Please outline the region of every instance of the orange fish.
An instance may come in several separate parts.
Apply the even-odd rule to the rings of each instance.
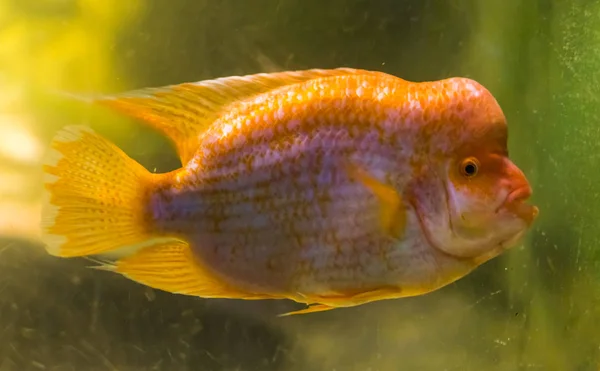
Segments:
[[[507,128],[503,112],[492,95],[477,82],[462,77],[415,84],[381,72],[343,68],[331,70],[313,70],[232,77],[136,91],[91,100],[148,123],[174,141],[183,167],[165,174],[152,174],[108,141],[83,126],[65,127],[53,140],[44,166],[46,199],[42,214],[43,237],[48,253],[61,257],[100,256],[101,267],[156,289],[208,298],[263,299],[290,299],[310,307],[290,314],[311,312],[427,293],[453,282],[517,243],[536,217],[539,209],[525,202],[532,193],[526,177],[507,156]]]

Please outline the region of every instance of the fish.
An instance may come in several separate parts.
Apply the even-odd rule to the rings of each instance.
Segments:
[[[529,202],[533,191],[523,171],[508,157],[508,128],[504,114],[494,96],[483,85],[469,78],[457,77],[415,83],[384,72],[343,67],[253,74],[133,90],[117,94],[86,97],[85,101],[114,111],[145,124],[169,138],[174,145],[182,166],[166,173],[152,173],[90,127],[72,124],[57,131],[44,158],[44,200],[41,215],[41,237],[48,255],[64,258],[83,257],[97,261],[96,269],[113,272],[138,283],[167,292],[198,297],[252,300],[287,299],[305,305],[303,309],[280,315],[304,314],[429,293],[448,285],[519,243],[538,215],[540,209]]]

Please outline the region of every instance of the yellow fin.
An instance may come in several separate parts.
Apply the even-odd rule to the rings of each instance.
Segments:
[[[319,312],[335,309],[335,307],[328,306],[323,304],[316,304],[304,309],[286,313],[278,315],[278,317],[282,317],[294,315],[305,314]]]
[[[346,306],[356,306],[375,301],[399,298],[403,296],[403,292],[402,289],[396,286],[386,286],[382,287],[357,291],[341,292],[336,293],[336,295],[322,296],[316,300],[320,302],[324,302],[331,305]]]
[[[154,88],[145,88],[114,95],[100,96],[90,101],[113,108],[133,118],[140,119],[170,138],[175,144],[182,163],[185,165],[191,158],[199,146],[198,135],[206,129],[223,111],[230,104],[284,86],[302,82],[316,78],[355,74],[373,74],[373,72],[347,68],[340,68],[331,70],[315,69],[301,71],[264,73],[242,76],[235,76]]]
[[[114,145],[84,126],[70,126],[59,131],[52,141],[47,155],[44,160],[43,170],[45,174],[41,225],[42,239],[49,254],[62,257],[72,257],[106,253],[127,247],[142,245],[154,237],[148,232],[145,211],[146,197],[148,189],[151,185],[153,175]]]
[[[112,263],[108,262],[96,268],[118,273],[134,281],[153,288],[173,293],[210,298],[223,298],[252,300],[259,299],[269,299],[274,297],[264,294],[245,292],[225,283],[205,268],[200,260],[194,257],[193,252],[186,242],[174,239],[173,240],[144,248],[131,255]]]
[[[312,305],[307,308],[300,310],[279,315],[279,317],[300,314],[304,314],[325,311],[342,307],[349,307],[361,305],[369,302],[397,298],[402,296],[402,290],[398,287],[390,286],[373,289],[343,292],[336,292],[335,294],[311,296],[306,298],[311,302],[326,303],[328,304],[316,304]]]
[[[358,181],[372,191],[375,196],[379,199],[380,205],[380,220],[383,231],[398,240],[403,236],[406,225],[406,213],[402,198],[396,189],[383,183],[362,169],[357,166],[351,165],[347,165],[349,176]]]

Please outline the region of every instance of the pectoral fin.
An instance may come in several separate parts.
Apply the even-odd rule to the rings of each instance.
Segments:
[[[404,234],[406,223],[406,210],[401,196],[395,188],[382,182],[378,179],[374,177],[363,169],[354,165],[348,165],[347,168],[349,174],[352,178],[361,183],[370,190],[379,199],[380,213],[380,221],[383,231],[396,239],[400,239]]]

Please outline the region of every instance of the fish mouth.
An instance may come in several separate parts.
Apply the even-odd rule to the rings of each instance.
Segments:
[[[532,190],[530,186],[526,185],[528,186],[523,186],[515,189],[507,195],[507,197],[505,201],[506,204],[508,204],[520,201],[523,202],[530,198],[532,194]]]
[[[519,187],[509,192],[505,199],[496,210],[496,214],[503,209],[507,210],[526,222],[527,226],[530,226],[536,219],[539,213],[539,208],[536,206],[525,202],[532,196],[532,188],[528,185]]]

